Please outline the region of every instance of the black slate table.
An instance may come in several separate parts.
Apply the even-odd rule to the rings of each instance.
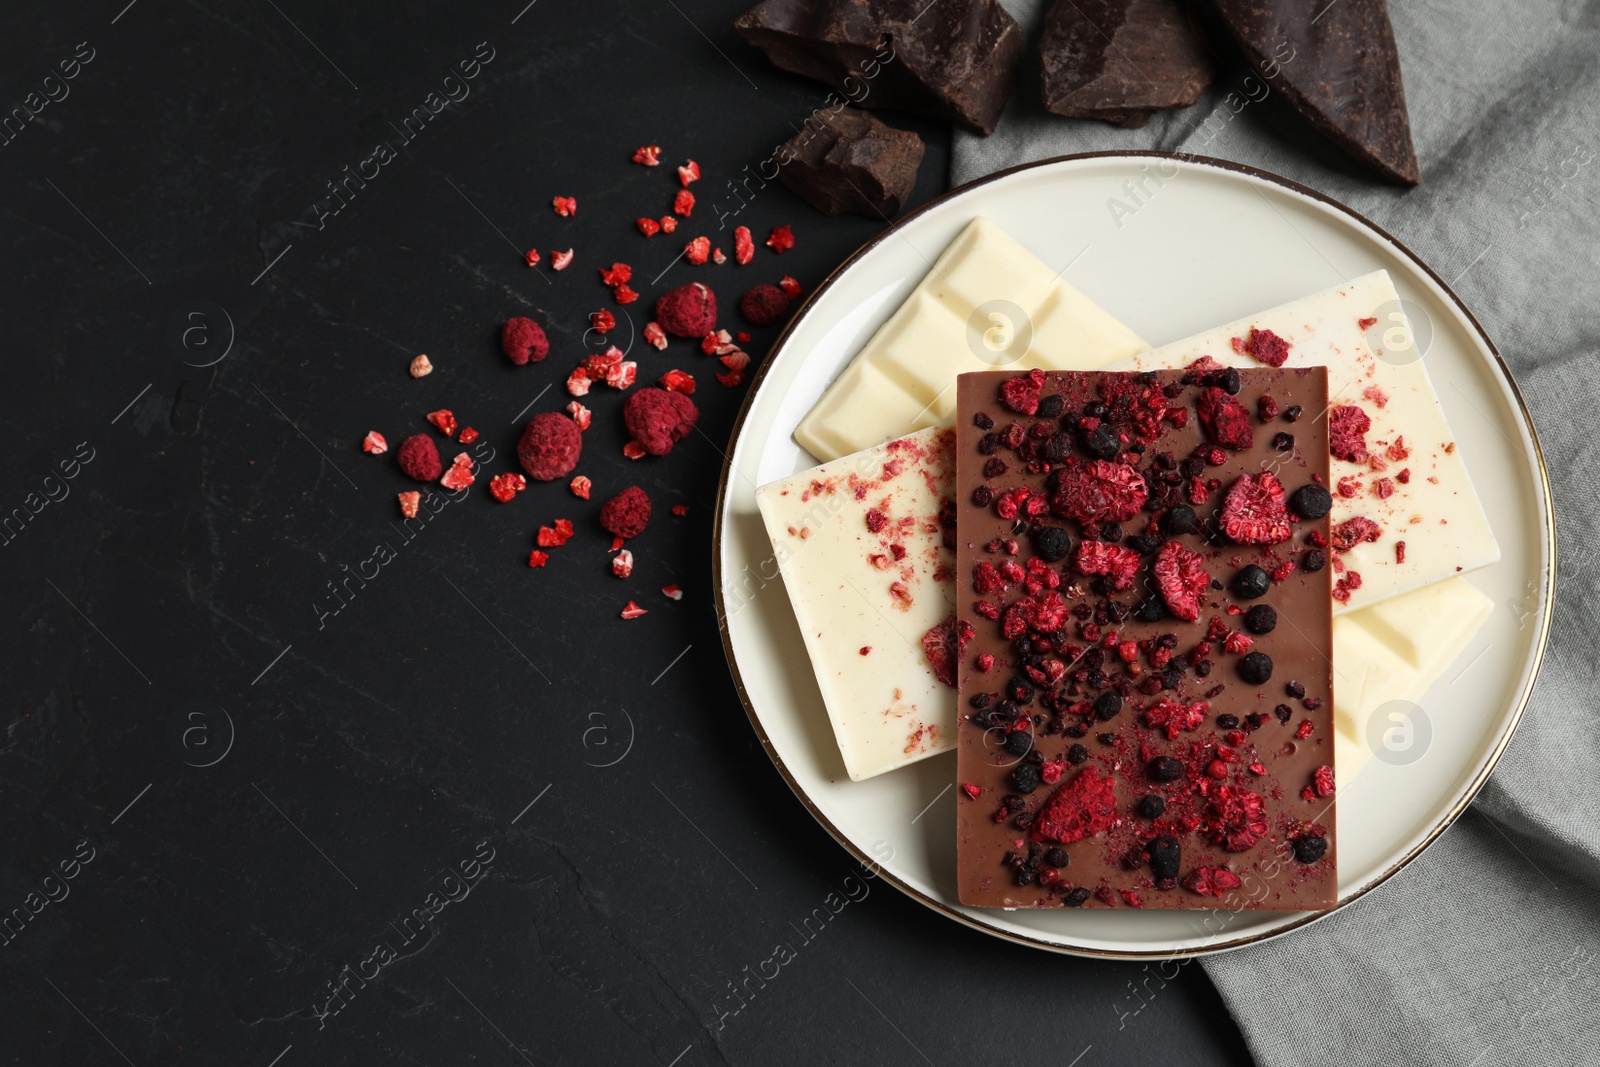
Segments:
[[[821,217],[775,184],[747,196],[727,225],[794,225],[798,246],[749,275],[673,262],[685,236],[714,229],[730,180],[759,165],[827,96],[819,86],[774,71],[728,29],[741,5],[717,0],[356,5],[97,1],[10,5],[0,15],[0,107],[38,110],[2,134],[7,471],[0,479],[0,577],[8,618],[4,735],[0,742],[0,976],[8,1009],[0,1049],[7,1063],[103,1065],[898,1063],[1210,1064],[1246,1060],[1242,1040],[1198,967],[1091,962],[1013,947],[952,924],[858,872],[784,785],[748,727],[723,660],[710,584],[710,536],[722,448],[745,390],[715,384],[710,360],[686,349],[638,356],[647,379],[676,364],[700,377],[701,430],[664,459],[625,460],[618,395],[598,388],[583,468],[598,488],[587,504],[548,484],[499,506],[481,488],[409,530],[398,527],[395,464],[359,451],[368,428],[397,442],[441,406],[477,428],[507,470],[523,411],[560,409],[590,311],[608,302],[592,271],[616,259],[634,264],[641,311],[665,287],[704,276],[731,302],[749,282],[788,272],[810,287],[883,223]],[[634,481],[658,508],[627,583],[611,577],[596,514],[603,495]],[[640,238],[630,220],[669,209],[673,166],[691,155],[703,167],[698,214],[672,238]],[[551,359],[516,369],[496,351],[496,329],[513,313],[551,323]],[[949,135],[940,125],[890,114],[929,141],[916,202],[942,190]],[[535,527],[565,516],[579,531],[543,571],[525,566]],[[527,246],[577,249],[569,273],[524,267]],[[656,141],[668,165],[650,172],[628,163],[633,147]],[[556,219],[551,196],[577,196],[578,215]],[[418,352],[438,369],[418,382],[405,369]],[[747,347],[759,360],[776,331],[762,330]],[[630,596],[651,614],[619,619]]]

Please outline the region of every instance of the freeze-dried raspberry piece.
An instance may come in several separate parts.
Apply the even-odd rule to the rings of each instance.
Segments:
[[[1113,825],[1116,807],[1114,781],[1111,777],[1103,775],[1091,764],[1057,788],[1040,808],[1031,828],[1031,837],[1035,840],[1069,844],[1104,832]]]
[[[1329,446],[1331,454],[1336,458],[1350,462],[1365,463],[1369,455],[1364,436],[1371,426],[1370,418],[1361,407],[1354,405],[1336,405],[1331,408],[1329,418]]]
[[[662,593],[671,600],[680,601],[683,595],[682,589],[676,584],[669,584],[662,587]]]
[[[670,214],[659,218],[659,225],[662,232],[668,234],[674,233],[678,225],[678,219]]]
[[[403,472],[414,480],[431,483],[439,478],[443,470],[443,465],[433,439],[424,434],[415,434],[402,441],[397,450],[397,462]]]
[[[586,430],[590,427],[592,420],[592,413],[587,407],[575,399],[566,405],[566,411],[580,430]]]
[[[525,265],[531,268],[537,266],[541,260],[541,256],[539,252],[536,248],[530,248],[525,254],[524,259]]]
[[[1334,768],[1330,765],[1323,764],[1316,769],[1313,776],[1312,789],[1315,795],[1320,798],[1332,797],[1336,792]]]
[[[630,486],[605,503],[601,508],[599,520],[603,528],[617,537],[632,538],[643,532],[651,516],[652,508],[651,501],[643,489],[637,486]]]
[[[644,236],[649,237],[653,237],[662,230],[660,224],[654,219],[645,217],[641,217],[635,220],[635,225]]]
[[[1197,413],[1209,437],[1218,444],[1233,450],[1244,450],[1253,446],[1254,423],[1247,409],[1221,388],[1213,386],[1203,390],[1197,406]]]
[[[480,436],[479,432],[474,427],[469,426],[462,429],[457,439],[461,444],[469,444],[474,441]]]
[[[457,428],[457,421],[450,409],[441,409],[436,411],[428,413],[426,417],[443,434],[447,437],[453,436]]]
[[[1232,347],[1239,353],[1248,355],[1267,365],[1275,368],[1282,367],[1289,355],[1290,344],[1272,331],[1252,327],[1247,338],[1232,338]]]
[[[694,194],[687,189],[681,189],[675,195],[673,205],[673,212],[680,216],[687,217],[691,216],[696,200]]]
[[[1229,538],[1240,544],[1275,544],[1288,540],[1292,533],[1283,486],[1272,472],[1264,471],[1258,474],[1242,474],[1228,491],[1221,514],[1222,528]]]
[[[1153,568],[1159,590],[1168,609],[1173,615],[1185,621],[1193,622],[1199,619],[1202,605],[1210,587],[1210,577],[1200,556],[1174,539],[1163,544],[1157,553]]]
[[[615,315],[607,309],[601,309],[590,313],[590,321],[591,329],[601,334],[609,333],[616,325]]]
[[[674,444],[689,433],[698,418],[698,409],[690,398],[681,392],[658,389],[643,389],[628,396],[623,412],[625,425],[638,447],[650,455],[664,455],[671,451]]]
[[[668,344],[668,340],[664,331],[658,323],[652,321],[646,324],[642,332],[643,339],[658,350],[665,350]]]
[[[657,381],[663,389],[690,394],[695,393],[695,381],[691,375],[678,369],[672,369],[665,374]]]
[[[712,262],[716,264],[720,265],[726,262],[726,256],[720,246],[715,248],[712,254]]]
[[[401,511],[404,518],[416,518],[419,512],[421,493],[417,491],[405,491],[397,495]]]
[[[1242,885],[1242,881],[1237,874],[1226,868],[1198,866],[1182,879],[1181,883],[1184,888],[1201,896],[1221,895]]]
[[[413,358],[409,365],[409,373],[416,380],[427,376],[433,372],[434,368],[428,357],[424,353]]]
[[[628,620],[635,619],[647,614],[647,610],[639,606],[633,601],[629,600],[620,614],[621,618]]]
[[[956,668],[966,646],[975,635],[975,631],[971,623],[964,620],[958,620],[952,615],[925,632],[920,642],[926,659],[936,678],[952,688],[956,686]]]
[[[1147,499],[1147,489],[1143,476],[1126,464],[1100,460],[1083,461],[1073,460],[1051,472],[1050,508],[1058,515],[1082,522],[1125,522],[1139,514]]]
[[[553,526],[541,526],[536,536],[536,543],[540,548],[559,547],[568,542],[575,533],[574,524],[568,519],[556,519]]]
[[[445,471],[439,483],[446,488],[455,491],[463,490],[474,484],[473,463],[467,453],[462,452],[455,457],[449,469]]]
[[[574,421],[561,413],[546,412],[535,415],[526,425],[517,447],[518,460],[526,473],[535,480],[549,481],[564,477],[574,469],[581,455],[582,433]]]
[[[1330,532],[1330,542],[1335,551],[1346,552],[1363,542],[1375,542],[1381,537],[1382,529],[1376,522],[1364,516],[1355,516],[1333,527]]]
[[[535,549],[530,552],[528,559],[528,566],[531,568],[542,568],[547,565],[549,558],[548,553]]]
[[[1164,731],[1169,740],[1175,740],[1181,732],[1193,731],[1201,726],[1209,710],[1209,705],[1203,701],[1185,703],[1161,698],[1144,710],[1144,723],[1151,728]]]
[[[735,227],[734,234],[735,259],[739,265],[747,265],[752,261],[754,253],[754,246],[752,234],[748,227],[744,226]]]
[[[603,284],[610,288],[615,288],[630,281],[632,276],[632,267],[625,263],[616,262],[612,264],[610,268],[599,268],[598,272]]]
[[[620,391],[629,388],[636,380],[637,364],[631,361],[623,361],[609,366],[604,373],[604,379],[607,385]]]
[[[708,286],[697,282],[675,288],[661,295],[655,303],[655,320],[666,333],[683,338],[701,338],[714,330],[717,313],[717,301],[714,293]]]
[[[639,147],[632,156],[632,162],[649,167],[659,166],[661,147],[653,144]]]
[[[757,326],[768,326],[780,321],[787,315],[790,304],[789,298],[780,288],[770,285],[758,285],[746,292],[740,300],[740,311],[746,320]]]
[[[795,239],[791,225],[785,224],[774,228],[770,233],[765,243],[770,248],[776,253],[780,254],[795,247]]]
[[[587,395],[592,384],[588,372],[584,367],[580,366],[570,373],[566,382],[566,387],[569,394],[578,397]]]
[[[517,366],[542,360],[547,356],[549,349],[548,339],[542,327],[530,318],[514,317],[507,320],[502,328],[501,341],[503,353]]]
[[[623,445],[622,452],[625,457],[635,461],[641,459],[648,454],[639,442],[635,440],[630,440]]]
[[[693,239],[685,245],[684,255],[688,263],[692,265],[704,265],[710,257],[711,247],[709,238],[700,236]]]
[[[1041,391],[1045,378],[1044,371],[1035,368],[1027,374],[1008,378],[1002,381],[1000,387],[1000,399],[1010,410],[1026,415],[1033,415],[1038,411]]]
[[[614,576],[620,578],[626,578],[630,576],[633,570],[634,558],[630,550],[622,549],[612,558],[611,569]]]
[[[493,477],[489,484],[490,493],[496,500],[502,503],[508,502],[518,493],[526,489],[526,480],[523,475],[514,473],[502,473]]]
[[[574,257],[574,250],[570,248],[564,251],[552,251],[551,256],[551,265],[553,270],[561,271],[571,264]]]
[[[581,499],[589,500],[592,486],[591,480],[586,476],[578,475],[571,480],[570,487],[573,494]]]
[[[1131,587],[1138,572],[1141,560],[1140,554],[1132,549],[1104,542],[1085,540],[1078,544],[1074,564],[1076,571],[1084,575],[1104,575],[1110,577],[1114,591],[1123,591]]]
[[[388,446],[385,437],[377,431],[369,431],[365,436],[362,443],[362,447],[365,452],[376,455],[386,453]]]
[[[803,295],[804,290],[798,280],[791,276],[785,275],[779,281],[779,288],[783,290],[791,299],[796,299]]]
[[[1269,826],[1262,798],[1251,790],[1229,785],[1219,785],[1212,794],[1202,824],[1204,835],[1211,844],[1230,852],[1241,852],[1250,849],[1267,833]]]
[[[683,165],[679,166],[677,170],[680,182],[686,188],[701,177],[700,167],[694,160],[690,159]]]
[[[552,206],[554,211],[558,216],[569,217],[575,214],[577,210],[576,198],[557,196],[552,198]]]

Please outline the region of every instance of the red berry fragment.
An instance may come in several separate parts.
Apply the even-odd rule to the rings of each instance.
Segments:
[[[678,225],[678,219],[671,215],[660,217],[659,224],[661,232],[668,234],[674,233]]]
[[[643,489],[637,486],[629,486],[602,506],[599,517],[602,527],[615,536],[623,538],[633,538],[643,532],[651,516],[652,508],[651,501]]]
[[[690,159],[683,165],[677,168],[679,179],[685,189],[694,181],[698,180],[701,176],[700,168],[694,160]]]
[[[648,454],[638,441],[634,440],[630,440],[624,444],[622,451],[625,457],[635,461],[641,459]]]
[[[1270,828],[1261,796],[1250,790],[1228,785],[1219,785],[1212,795],[1201,826],[1205,836],[1213,845],[1230,852],[1242,852],[1254,847]]]
[[[1000,386],[1000,400],[1011,410],[1024,415],[1033,415],[1038,411],[1041,391],[1045,378],[1044,371],[1035,368],[1027,374],[1005,379]]]
[[[674,516],[682,517],[687,515],[689,510],[688,506],[680,504],[678,505],[674,505],[671,510]]]
[[[642,389],[628,397],[623,410],[625,426],[639,447],[651,455],[664,455],[693,428],[698,417],[698,410],[693,401],[682,392],[659,389]]]
[[[740,265],[747,265],[752,261],[754,253],[754,246],[752,234],[748,227],[740,226],[735,228],[734,233],[735,261]]]
[[[519,366],[543,360],[548,354],[549,344],[547,336],[539,324],[526,317],[513,317],[503,325],[501,337],[502,350],[513,363]]]
[[[440,480],[442,486],[453,491],[463,490],[474,484],[473,463],[469,455],[462,451],[454,459],[449,469],[445,471]]]
[[[647,610],[639,606],[633,601],[629,600],[620,614],[622,619],[629,620],[635,619],[647,614]]]
[[[687,189],[681,189],[675,195],[673,205],[673,213],[684,217],[691,216],[696,200],[694,194]]]
[[[557,196],[552,198],[552,206],[556,216],[569,217],[575,214],[577,210],[577,203],[575,198]]]
[[[574,257],[574,250],[570,248],[568,250],[562,251],[552,251],[551,256],[551,265],[553,270],[560,271],[564,270],[572,261]]]
[[[1091,764],[1057,788],[1040,808],[1031,829],[1031,837],[1035,840],[1069,844],[1101,833],[1110,828],[1114,821],[1116,804],[1113,778],[1101,775]]]
[[[693,265],[704,265],[710,257],[711,247],[709,239],[703,235],[693,239],[685,245],[684,254],[687,262]]]
[[[1314,772],[1312,785],[1313,791],[1318,798],[1325,798],[1334,796],[1336,791],[1334,767],[1325,764],[1318,767]]]
[[[1220,388],[1213,386],[1203,390],[1197,406],[1198,415],[1211,440],[1224,447],[1234,450],[1248,450],[1253,444],[1254,426],[1249,412],[1230,395]]]
[[[423,434],[416,434],[403,440],[397,450],[397,462],[403,472],[408,476],[420,482],[433,482],[439,478],[443,470],[443,465],[433,439]]]
[[[804,290],[798,280],[791,276],[785,275],[779,280],[779,287],[792,299],[797,299],[803,294]]]
[[[1049,505],[1056,514],[1082,522],[1125,522],[1137,516],[1144,506],[1148,495],[1144,478],[1135,470],[1125,464],[1100,460],[1084,462],[1074,460],[1051,473],[1053,487]]]
[[[795,238],[791,226],[786,224],[774,228],[765,242],[768,247],[780,254],[795,247]]]
[[[514,473],[501,473],[493,477],[489,484],[490,493],[498,501],[502,503],[508,502],[518,493],[526,489],[526,480],[523,475]]]
[[[575,532],[574,524],[568,519],[556,519],[553,526],[541,526],[536,536],[536,542],[540,548],[559,547],[568,542]]]
[[[616,287],[613,291],[613,299],[620,305],[624,305],[632,303],[638,299],[639,295],[636,291],[626,284],[623,284]]]
[[[632,269],[630,265],[618,262],[612,264],[610,268],[600,268],[598,272],[603,284],[611,288],[615,288],[630,281],[632,276]]]
[[[376,455],[385,453],[388,447],[385,437],[377,431],[369,431],[365,436],[362,443],[362,447],[365,452]]]
[[[601,309],[591,313],[590,318],[591,328],[604,335],[616,327],[615,315],[607,309]]]
[[[453,436],[457,428],[457,421],[450,409],[441,409],[436,411],[428,413],[426,417],[443,434],[447,437]]]
[[[1256,475],[1242,474],[1230,489],[1223,505],[1221,521],[1224,532],[1235,542],[1243,544],[1275,544],[1288,540],[1292,533],[1283,486],[1274,474],[1264,471]]]
[[[665,332],[657,322],[648,322],[642,330],[643,339],[658,350],[665,350],[668,344]]]
[[[592,412],[579,401],[573,400],[566,405],[566,411],[580,430],[586,430],[590,427],[592,420]]]
[[[526,265],[531,268],[536,267],[541,260],[541,256],[539,252],[536,248],[530,248],[526,253],[524,259]]]
[[[1240,887],[1242,882],[1238,875],[1226,868],[1198,866],[1181,880],[1184,888],[1201,896],[1218,896]]]
[[[526,425],[517,447],[518,460],[524,471],[535,480],[549,481],[564,477],[575,468],[581,455],[582,433],[573,420],[562,414],[554,412],[546,412],[533,416]]]
[[[1330,532],[1330,542],[1335,551],[1346,552],[1363,542],[1375,542],[1381,537],[1382,529],[1376,522],[1364,516],[1356,516],[1334,526]]]
[[[541,568],[547,565],[549,557],[548,553],[536,549],[531,551],[528,560],[528,566],[531,568]]]
[[[1241,354],[1247,354],[1265,364],[1275,368],[1282,367],[1289,355],[1290,343],[1271,331],[1252,327],[1247,339],[1232,338],[1232,347]]]
[[[589,500],[592,486],[591,480],[587,476],[579,475],[573,478],[570,484],[570,488],[573,494],[581,499]]]
[[[681,600],[683,595],[682,589],[676,584],[670,584],[662,587],[662,593],[670,599],[676,601]]]
[[[1090,576],[1102,575],[1110,578],[1113,589],[1120,592],[1132,587],[1140,566],[1141,555],[1133,549],[1098,541],[1083,540],[1078,545],[1074,565],[1078,573]]]
[[[662,230],[660,224],[653,218],[642,217],[635,220],[635,225],[644,236],[649,237],[653,237]]]
[[[463,444],[469,444],[478,439],[480,435],[478,431],[474,428],[469,426],[462,429],[456,440]]]
[[[658,381],[662,388],[671,391],[676,391],[688,394],[693,394],[695,390],[695,381],[691,375],[678,369],[673,369],[664,374]]]
[[[1159,591],[1170,612],[1181,620],[1192,622],[1199,620],[1203,601],[1210,589],[1210,577],[1200,556],[1174,539],[1163,544],[1157,553],[1153,568]]]
[[[1331,454],[1336,458],[1357,463],[1365,463],[1369,456],[1364,436],[1371,426],[1370,417],[1358,405],[1336,405],[1331,408],[1329,419],[1329,446]]]
[[[416,518],[419,512],[421,493],[417,491],[407,491],[397,494],[399,505],[404,518]]]
[[[714,292],[706,285],[697,282],[681,286],[667,292],[657,299],[655,306],[655,320],[665,332],[674,336],[688,338],[702,338],[716,327],[717,304]]]
[[[612,558],[611,569],[614,576],[620,578],[630,577],[633,569],[634,557],[630,550],[622,549]]]
[[[740,302],[740,310],[745,319],[757,326],[768,326],[780,321],[787,315],[790,303],[789,297],[780,288],[770,285],[757,285],[744,294]]]
[[[651,145],[638,147],[632,157],[632,162],[645,166],[651,167],[658,166],[660,162],[660,145]]]

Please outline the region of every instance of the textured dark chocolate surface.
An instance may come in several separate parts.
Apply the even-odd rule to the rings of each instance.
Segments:
[[[957,389],[958,614],[975,627],[960,670],[958,843],[960,899],[971,906],[1060,907],[1080,887],[1090,895],[1080,906],[1305,910],[1329,907],[1337,897],[1333,799],[1301,797],[1320,766],[1333,764],[1330,567],[1311,574],[1297,567],[1259,599],[1245,600],[1230,588],[1240,569],[1255,563],[1272,573],[1329,531],[1327,519],[1290,522],[1291,537],[1277,544],[1238,544],[1219,530],[1217,515],[1238,478],[1278,477],[1289,492],[1328,472],[1326,371],[1311,369],[1241,371],[1237,401],[1249,414],[1253,446],[1221,450],[1222,464],[1205,463],[1199,477],[1211,484],[1205,503],[1196,502],[1181,462],[1215,446],[1194,407],[1207,382],[1180,370],[1147,376],[1103,372],[1046,374],[1042,396],[1062,395],[1067,413],[1058,419],[1017,414],[1001,401],[1000,387],[1015,374],[1001,371],[961,375]],[[1105,534],[1103,524],[1062,517],[1063,502],[1087,498],[1053,491],[1060,471],[1097,471],[1077,432],[1086,404],[1107,402],[1124,442],[1149,442],[1134,464],[1140,471],[1158,470],[1167,454],[1178,469],[1163,497],[1148,491],[1148,504],[1121,519],[1119,545],[1144,555],[1121,591],[1083,574],[1078,547]],[[1129,541],[1145,536],[1198,554],[1211,581],[1193,622],[1162,609],[1155,621],[1139,621],[1137,604],[1162,601],[1152,564],[1163,550]],[[1081,789],[1080,774],[1112,781],[1115,806],[1078,841],[1042,835],[1051,797]],[[1027,563],[1041,542],[1018,524],[1066,529],[1074,550],[1028,575],[1036,584],[979,585],[982,568]],[[1229,652],[1216,636],[1205,654],[1186,659],[1216,625],[1244,632],[1243,611],[1259,603],[1274,607],[1279,622],[1271,632],[1253,636],[1253,649]],[[1052,606],[1067,613],[1059,631],[1028,627],[1024,638],[1050,641],[1023,654],[1001,630],[1026,614],[1019,599],[1048,615]],[[981,506],[975,493],[1011,494],[1023,488],[1050,501],[1050,509],[1026,522],[1004,517],[998,501]],[[1148,420],[1130,439],[1125,400],[1143,392],[1188,415]],[[1175,840],[1180,856],[1173,885],[1157,884],[1145,848],[1162,834]],[[1294,860],[1289,838],[1311,832],[1306,823],[1318,823],[1329,845],[1325,858],[1308,866]],[[1185,885],[1214,867],[1229,870],[1243,882],[1229,893],[1199,892]],[[1162,534],[1168,504],[1191,504],[1200,524],[1194,534]],[[1270,655],[1275,669],[1264,685],[1246,682],[1240,668],[1250,652]],[[1298,421],[1256,417],[1263,395],[1305,409]],[[1176,781],[1156,781],[1152,760],[1175,759],[1184,769]],[[1025,797],[1016,777],[1022,764],[1032,764],[1044,780]],[[1016,678],[1028,682],[1016,716],[1001,710]],[[1140,799],[1161,796],[1166,811],[1154,820],[1137,813]],[[1096,713],[1092,705],[1108,692],[1122,697],[1111,715]],[[1014,423],[1024,448],[991,447]],[[1166,665],[1151,655],[1166,634],[1174,638]],[[1252,794],[1260,800],[1261,816],[1239,819]],[[1293,433],[1293,449],[1281,452],[1272,442],[1277,433]],[[1128,640],[1143,642],[1129,664],[1118,650]],[[1056,460],[1045,461],[1046,441],[1059,432]],[[1045,856],[1062,847],[1071,862],[1053,865]],[[1032,855],[1041,861],[1018,877],[1017,863]],[[1304,686],[1304,701],[1285,692],[1290,681]],[[993,420],[992,430],[974,424],[978,415]],[[1058,590],[1038,579],[1060,575]]]
[[[1010,92],[1024,45],[1023,29],[996,0],[765,0],[736,20],[735,30],[780,68],[828,83],[857,107],[902,109],[922,116],[952,120],[985,135],[993,131]]]
[[[1208,49],[1192,28],[1181,0],[1058,0],[1047,15],[1038,46],[1042,69],[1042,94],[1045,110],[1066,117],[1092,118],[1127,127],[1142,127],[1154,111],[1191,105],[1216,74]]]
[[[836,112],[820,111],[781,149],[778,157],[780,182],[825,215],[833,216],[850,211],[883,220],[898,216],[913,188],[924,151],[921,139],[913,132],[894,129],[863,110],[845,107]]]
[[[1399,59],[1385,0],[1338,0],[1334,3],[1309,5],[1291,0],[1216,0],[1216,9],[1249,60],[1312,126],[1357,160],[1394,182],[1415,186],[1421,178],[1411,134]]]

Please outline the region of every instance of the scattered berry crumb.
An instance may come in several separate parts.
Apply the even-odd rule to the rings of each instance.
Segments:
[[[687,505],[678,504],[680,505],[674,505],[671,509],[673,515],[680,517],[686,516],[690,510]]]
[[[457,422],[452,412],[448,409],[442,409],[428,413],[426,417],[439,431],[447,437],[453,436],[457,428]]]
[[[630,600],[621,612],[621,618],[628,620],[635,619],[647,614],[647,610],[637,605],[634,601]]]
[[[591,479],[586,476],[578,475],[573,478],[570,484],[570,488],[573,494],[581,499],[588,500],[590,496],[592,485]]]
[[[473,465],[471,458],[467,453],[461,452],[454,459],[449,470],[445,471],[439,483],[446,488],[455,491],[463,490],[474,484]]]
[[[433,365],[425,353],[415,357],[409,364],[409,373],[416,380],[427,376],[433,372]]]
[[[685,217],[691,217],[696,201],[694,194],[687,189],[681,189],[675,195],[673,205],[674,214]]]
[[[661,226],[656,220],[646,217],[641,217],[636,220],[635,225],[642,234],[647,237],[653,237],[661,231]]]
[[[679,179],[682,185],[686,188],[694,181],[698,180],[701,176],[700,168],[694,160],[690,159],[683,165],[677,168]]]
[[[590,324],[592,329],[601,334],[609,333],[616,325],[615,315],[607,309],[601,309],[590,313]]]
[[[556,216],[569,217],[576,214],[577,208],[577,202],[575,198],[557,196],[552,199],[552,206]]]
[[[644,340],[658,350],[665,350],[668,344],[668,340],[664,331],[658,323],[653,321],[646,324],[642,332]]]
[[[548,553],[536,549],[531,551],[527,561],[530,568],[541,568],[546,566],[549,558]]]
[[[661,147],[653,144],[639,147],[632,156],[632,162],[649,167],[659,166]]]
[[[785,224],[774,228],[765,242],[768,247],[780,254],[795,247],[795,239],[791,225]]]
[[[524,257],[525,265],[531,268],[537,267],[541,260],[541,256],[539,252],[536,248],[530,248],[526,253]]]
[[[566,519],[556,519],[553,526],[541,526],[536,535],[536,543],[540,548],[559,547],[565,544],[574,535],[575,529],[573,523]]]
[[[648,454],[642,446],[636,440],[630,440],[624,444],[622,451],[624,456],[632,460],[637,460],[641,459]]]
[[[791,276],[785,275],[779,281],[779,286],[791,299],[795,299],[802,295],[804,291],[798,280]]]
[[[678,601],[682,599],[683,593],[680,587],[676,584],[670,584],[662,587],[662,593],[671,600]]]
[[[498,501],[502,503],[509,502],[516,494],[525,490],[527,485],[524,475],[513,473],[502,473],[494,476],[490,481],[489,486],[491,495]]]
[[[662,233],[670,234],[674,232],[678,226],[678,222],[677,218],[671,215],[661,217],[658,224]]]
[[[564,251],[552,251],[551,256],[551,265],[553,270],[560,271],[565,269],[572,261],[574,257],[574,250],[570,248]]]
[[[738,265],[747,265],[752,261],[754,254],[754,246],[752,234],[748,227],[744,226],[735,227],[734,234],[735,260]]]
[[[365,436],[362,443],[362,447],[365,452],[375,455],[380,455],[386,452],[388,448],[386,440],[382,434],[377,431],[369,431]]]
[[[575,399],[567,404],[566,411],[581,430],[586,430],[591,426],[592,414],[588,408]]]
[[[667,371],[658,381],[663,389],[690,394],[695,393],[695,379],[687,373],[677,369]]]
[[[404,518],[416,518],[419,512],[421,493],[417,491],[407,491],[397,494],[399,505]]]
[[[709,239],[703,235],[693,239],[685,245],[684,254],[687,261],[692,265],[704,265],[708,260],[710,255],[711,247]]]
[[[627,549],[622,549],[612,558],[611,569],[614,576],[618,578],[628,578],[632,574],[634,560],[632,552]]]
[[[469,444],[478,439],[480,433],[474,428],[469,426],[462,429],[456,440],[463,444]]]

